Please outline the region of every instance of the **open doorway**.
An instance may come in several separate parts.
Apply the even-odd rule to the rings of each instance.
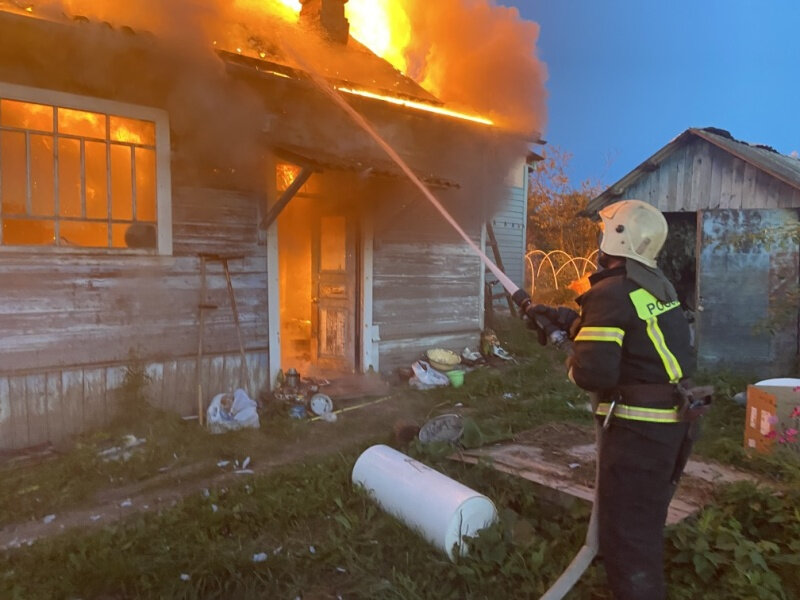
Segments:
[[[294,368],[305,375],[327,376],[342,373],[352,373],[359,369],[359,308],[361,267],[358,249],[358,216],[354,208],[325,190],[335,190],[335,186],[327,185],[324,177],[317,173],[278,216],[278,247],[281,359],[281,369]]]

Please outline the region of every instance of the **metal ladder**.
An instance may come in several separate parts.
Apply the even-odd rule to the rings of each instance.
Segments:
[[[204,406],[201,372],[204,349],[205,314],[207,310],[216,310],[218,306],[207,302],[206,268],[208,262],[220,262],[223,268],[227,289],[236,329],[241,361],[240,368],[240,387],[244,388],[244,383],[249,378],[243,341],[239,318],[239,314],[229,269],[228,261],[244,259],[244,255],[199,254],[201,283],[200,290],[200,299],[198,305],[199,321],[198,344],[198,351],[196,361],[197,402],[199,424],[204,425]]]

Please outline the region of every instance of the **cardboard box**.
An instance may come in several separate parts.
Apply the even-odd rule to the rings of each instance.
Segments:
[[[748,386],[744,445],[746,449],[751,449],[763,453],[768,453],[778,441],[780,434],[789,428],[796,427],[796,420],[792,416],[794,409],[800,405],[800,380],[784,380],[787,385],[778,385],[758,384]]]

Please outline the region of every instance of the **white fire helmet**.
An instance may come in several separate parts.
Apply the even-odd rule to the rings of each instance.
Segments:
[[[603,234],[599,249],[607,255],[630,258],[652,268],[656,268],[656,258],[667,237],[668,227],[665,217],[657,208],[640,200],[628,199],[610,204],[599,211],[603,226]]]

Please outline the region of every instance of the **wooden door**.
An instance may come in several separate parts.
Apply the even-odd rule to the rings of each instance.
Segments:
[[[312,360],[322,369],[352,372],[356,367],[356,348],[355,331],[357,288],[356,226],[354,216],[338,212],[327,212],[316,217],[312,235],[312,289],[315,293],[312,310]]]

